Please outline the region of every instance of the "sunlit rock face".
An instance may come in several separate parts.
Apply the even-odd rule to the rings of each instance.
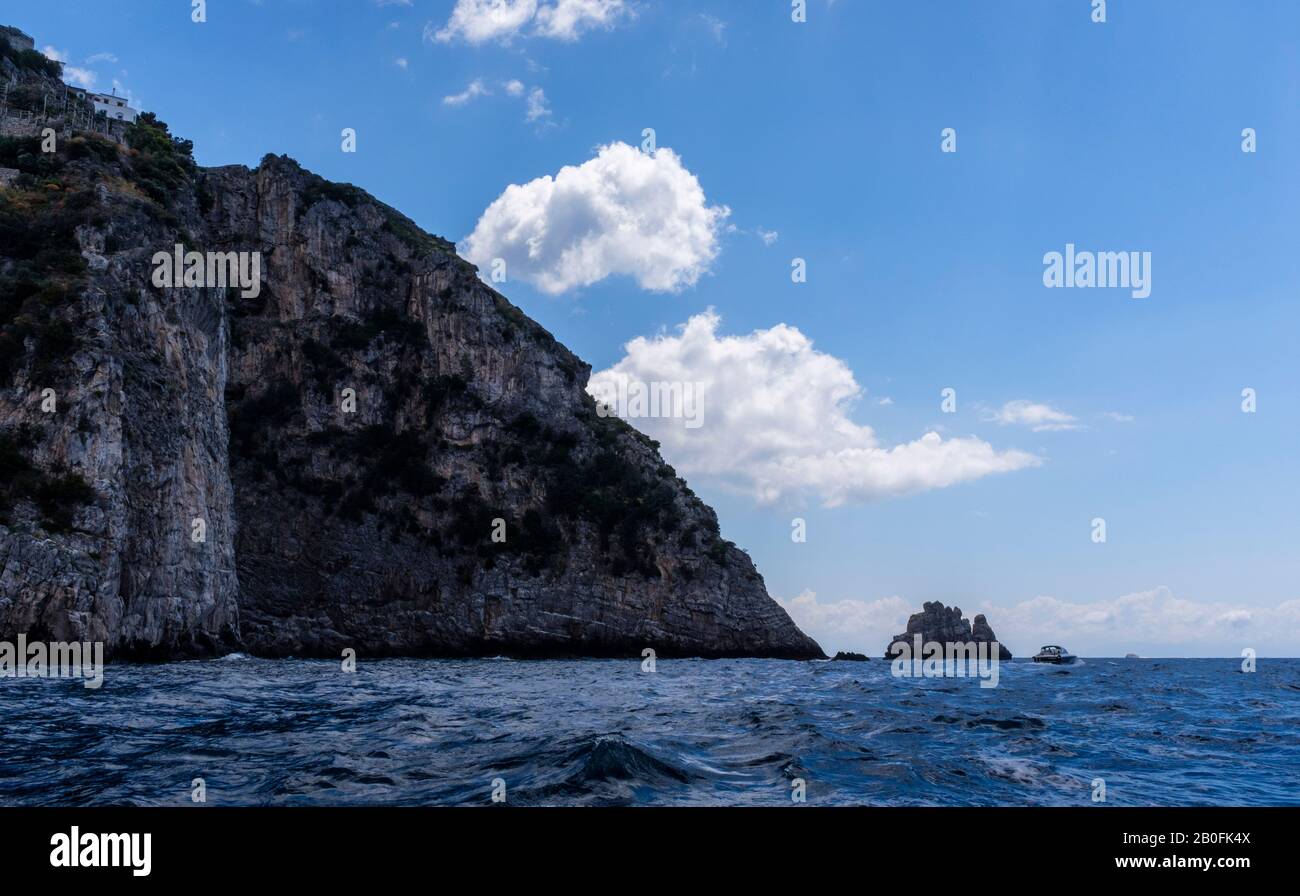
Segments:
[[[112,657],[165,658],[243,650],[267,656],[412,655],[659,655],[821,657],[821,651],[770,597],[747,554],[720,538],[716,516],[659,457],[657,444],[616,418],[601,416],[584,390],[591,369],[484,282],[451,246],[356,188],[325,182],[287,158],[269,156],[257,167],[197,168],[185,145],[146,115],[123,146],[89,137],[66,140],[54,156],[38,157],[20,137],[0,147],[0,165],[20,172],[0,193],[4,232],[42,231],[46,246],[19,239],[0,242],[5,301],[0,338],[0,449],[7,464],[0,499],[0,636],[105,641]],[[160,257],[188,252],[256,254],[257,286],[174,283],[159,285]],[[53,390],[56,410],[42,409],[44,390]]]

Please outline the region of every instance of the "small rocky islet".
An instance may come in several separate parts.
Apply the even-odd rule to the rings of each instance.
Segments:
[[[909,617],[905,632],[895,635],[887,646],[884,655],[887,660],[895,657],[894,646],[902,643],[910,652],[919,634],[922,643],[934,642],[942,644],[959,643],[992,643],[998,640],[984,614],[977,614],[972,621],[964,618],[960,607],[948,607],[938,601],[924,603],[921,611]],[[1013,658],[1012,652],[998,641],[998,660],[1007,661]]]

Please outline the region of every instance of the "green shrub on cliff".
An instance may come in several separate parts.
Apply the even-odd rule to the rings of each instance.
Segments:
[[[10,513],[17,504],[24,501],[32,502],[39,509],[46,529],[53,532],[65,532],[71,529],[75,510],[95,500],[95,490],[80,474],[57,471],[50,472],[39,469],[29,457],[38,441],[38,434],[31,426],[23,426],[0,431],[0,522],[8,524]]]
[[[358,351],[366,349],[374,340],[382,336],[391,343],[418,345],[424,334],[424,327],[394,309],[378,308],[362,322],[342,321],[331,338],[331,346],[339,350]]]
[[[64,362],[80,345],[74,326],[67,318],[84,284],[86,267],[76,235],[77,227],[96,220],[93,190],[72,184],[67,189],[55,190],[29,187],[0,191],[0,287],[0,386],[9,386],[27,354],[27,340],[34,340],[32,379],[49,386],[65,367]],[[9,158],[24,159],[29,154],[23,141],[0,140],[0,164]]]
[[[341,203],[351,209],[366,200],[367,196],[362,190],[351,184],[332,182],[313,174],[302,194],[302,200],[298,212],[304,212],[321,201],[328,200]]]
[[[18,68],[36,72],[49,78],[60,79],[63,74],[63,65],[58,61],[47,57],[43,54],[33,49],[18,49],[11,46],[7,40],[0,39],[0,58],[10,59]]]
[[[193,141],[180,139],[171,134],[168,125],[147,111],[126,129],[126,141],[132,152],[133,181],[152,199],[161,205],[168,205],[173,194],[195,174],[196,168],[192,155]]]

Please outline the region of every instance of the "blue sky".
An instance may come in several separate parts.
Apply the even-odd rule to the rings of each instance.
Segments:
[[[684,434],[678,421],[638,421],[720,515],[724,535],[749,550],[773,593],[827,649],[881,650],[912,608],[935,599],[981,613],[1019,655],[1054,642],[1085,654],[1216,655],[1300,653],[1300,467],[1299,256],[1294,246],[1300,185],[1300,6],[1288,0],[1227,4],[1206,0],[1110,1],[1105,24],[1091,22],[1091,0],[808,1],[807,22],[793,23],[786,1],[503,0],[495,32],[471,16],[490,11],[458,0],[210,0],[205,24],[191,23],[189,1],[5,3],[0,21],[20,26],[104,91],[116,84],[193,141],[201,164],[255,164],[266,152],[285,153],[328,178],[355,183],[463,247],[506,188],[592,162],[611,143],[639,147],[649,127],[663,151],[645,172],[691,207],[688,220],[650,222],[682,273],[670,289],[649,282],[675,262],[597,259],[582,286],[552,287],[525,264],[499,288],[599,371],[698,362],[701,382],[728,373],[700,429]],[[1151,252],[1152,295],[1136,300],[1124,289],[1045,289],[1042,257],[1070,243],[1087,250]],[[542,209],[551,234],[582,233],[605,196],[590,165],[575,207]],[[955,456],[932,463],[913,446],[933,430]],[[822,451],[852,459],[856,487],[841,488]],[[892,462],[925,465],[915,488],[891,485]],[[643,163],[608,154],[601,172],[628,172]],[[484,251],[518,252],[484,225]],[[343,127],[357,129],[357,153],[339,151]],[[940,152],[941,129],[956,129],[957,153]],[[1241,412],[1241,389],[1256,389],[1258,412]],[[807,520],[807,542],[791,542],[791,518]],[[807,283],[790,282],[794,257],[807,260]],[[510,201],[496,207],[507,225],[525,214]],[[1258,152],[1241,152],[1242,129],[1256,129]],[[940,411],[942,389],[957,391],[957,412]],[[1093,543],[1091,520],[1106,519],[1107,542]],[[776,402],[775,415],[730,409]],[[626,343],[663,334],[638,356]],[[698,345],[677,329],[696,317]],[[847,372],[859,393],[837,393]]]

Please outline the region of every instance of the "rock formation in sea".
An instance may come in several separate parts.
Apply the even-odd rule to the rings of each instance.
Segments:
[[[937,601],[923,603],[922,612],[912,614],[909,618],[905,632],[894,636],[885,650],[885,658],[893,658],[891,651],[895,643],[901,642],[907,645],[909,650],[913,649],[915,636],[919,634],[923,642],[954,643],[990,643],[998,640],[984,614],[975,615],[973,623],[964,618],[960,609],[956,607],[950,608]],[[999,660],[1012,660],[1012,654],[1006,646],[999,643]]]
[[[863,654],[850,651],[838,651],[832,659],[838,661],[854,661],[863,662],[868,660],[867,656]]]
[[[716,516],[658,454],[658,444],[617,418],[600,416],[585,389],[591,368],[482,280],[453,247],[356,187],[324,181],[284,156],[267,155],[258,167],[201,168],[164,123],[145,113],[119,142],[84,133],[59,134],[57,153],[42,153],[39,134],[0,137],[0,168],[12,171],[0,188],[0,639],[103,640],[111,657],[164,658],[243,650],[263,656],[414,655],[606,655],[823,657],[769,594],[747,554],[721,537]],[[259,253],[257,288],[160,282],[161,259],[179,247],[201,253]],[[55,77],[4,58],[5,73],[33,91],[62,89]]]

